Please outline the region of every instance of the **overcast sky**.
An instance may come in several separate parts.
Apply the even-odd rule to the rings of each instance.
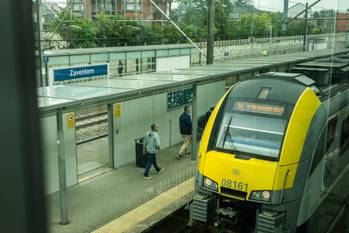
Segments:
[[[342,11],[346,11],[346,9],[349,9],[349,0],[322,0],[315,6],[317,7],[314,6],[313,10],[332,9]],[[284,1],[282,0],[253,0],[255,4],[255,7],[267,10],[282,11],[283,9],[283,5]],[[290,7],[295,4],[298,3],[304,3],[308,2],[310,4],[316,1],[317,0],[307,0],[309,1],[303,0],[289,0],[289,5]]]

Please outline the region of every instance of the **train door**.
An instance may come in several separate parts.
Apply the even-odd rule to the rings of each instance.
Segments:
[[[336,158],[337,158],[339,153],[338,146],[339,142],[338,137],[339,139],[338,131],[339,133],[338,127],[339,117],[340,116],[336,115],[329,119],[327,126],[325,146],[326,147],[325,154],[325,159],[324,164],[325,168],[324,181],[324,189],[327,189],[335,179],[337,175],[335,163]]]
[[[339,159],[338,163],[339,171],[342,171],[348,163],[349,161],[349,107],[345,110],[347,111],[343,111],[342,119],[340,130],[339,155]]]

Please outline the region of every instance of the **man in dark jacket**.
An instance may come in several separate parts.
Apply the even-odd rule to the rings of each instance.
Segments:
[[[183,139],[183,143],[178,153],[177,154],[177,158],[180,159],[186,154],[188,153],[188,149],[190,146],[192,138],[192,120],[190,114],[191,110],[189,106],[185,106],[184,108],[184,112],[181,115],[179,119],[179,123],[180,131],[181,134]]]

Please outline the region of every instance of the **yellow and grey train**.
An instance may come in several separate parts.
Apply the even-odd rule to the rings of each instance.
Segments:
[[[302,69],[308,72],[312,70],[304,66],[298,69],[298,73],[266,73],[235,84],[220,100],[213,111],[206,125],[199,147],[195,194],[191,208],[191,220],[211,223],[218,228],[236,229],[240,232],[256,232],[260,233],[283,232],[300,232],[310,226],[313,232],[320,232],[316,227],[316,212],[327,190],[349,162],[349,89],[347,83],[347,76],[342,72],[336,84],[327,73],[320,77],[325,68],[311,68],[320,78],[319,82],[300,73]]]

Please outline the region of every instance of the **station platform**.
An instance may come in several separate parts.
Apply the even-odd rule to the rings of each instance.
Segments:
[[[106,233],[129,232],[141,232],[184,205],[191,200],[191,196],[194,188],[194,177],[196,166],[196,161],[192,161],[189,156],[179,160],[175,156],[180,146],[178,145],[159,152],[157,159],[160,166],[165,168],[164,174],[158,175],[152,167],[150,174],[153,179],[147,180],[142,179],[144,169],[137,167],[133,164],[127,165],[86,180],[68,189],[68,214],[70,223],[67,225],[60,225],[59,193],[55,193],[48,196],[49,226],[51,233],[78,233],[83,232]]]

